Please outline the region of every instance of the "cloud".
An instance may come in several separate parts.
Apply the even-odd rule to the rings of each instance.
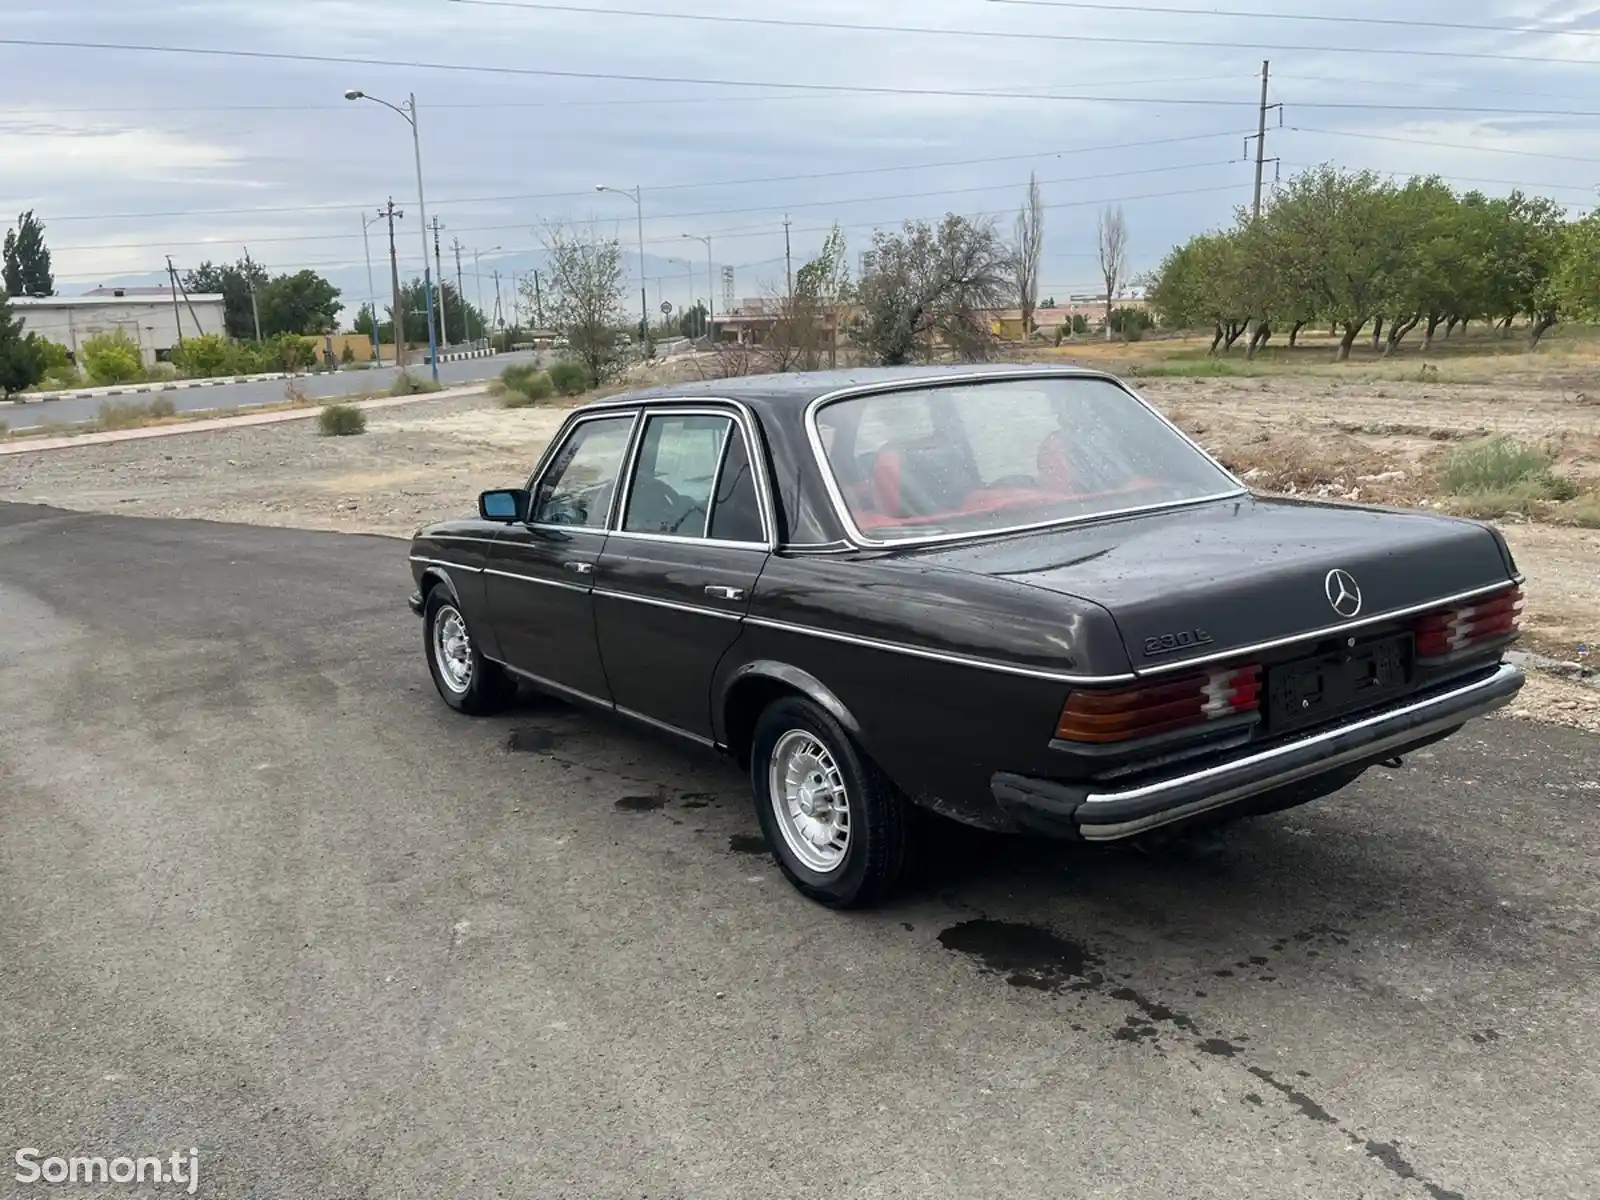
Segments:
[[[6,210],[38,207],[64,277],[84,281],[231,255],[240,244],[276,269],[323,269],[351,296],[367,293],[360,219],[392,195],[408,214],[396,240],[403,274],[421,270],[410,132],[393,112],[339,98],[352,85],[395,102],[417,93],[430,214],[442,219],[447,275],[453,238],[509,273],[535,267],[542,220],[594,220],[633,247],[636,219],[627,199],[594,194],[593,184],[642,185],[649,273],[675,304],[693,298],[696,278],[671,256],[695,261],[704,294],[704,254],[681,234],[711,235],[717,263],[735,265],[740,295],[782,278],[786,211],[796,263],[815,249],[832,220],[846,225],[853,252],[902,218],[1010,210],[1032,169],[1047,183],[1045,287],[1058,291],[1091,284],[1094,214],[1101,201],[1125,204],[1136,270],[1151,267],[1176,240],[1225,222],[1251,192],[1242,136],[1255,125],[1261,58],[1272,59],[1272,102],[1283,102],[1284,128],[1269,127],[1268,157],[1445,176],[1495,194],[1521,182],[1579,206],[1589,200],[1600,150],[1600,117],[1507,117],[1512,109],[1600,113],[1600,38],[1145,13],[978,4],[947,0],[889,9],[842,0],[708,1],[690,10],[655,0],[598,0],[666,11],[1008,31],[1018,39],[783,28],[497,9],[432,0],[197,0],[143,6],[115,0],[10,0],[0,18],[0,36],[53,37],[566,71],[745,81],[739,87],[89,51],[0,49],[0,73],[30,107],[0,115]],[[1337,10],[1344,17],[1494,24],[1561,21],[1600,30],[1579,0],[1491,5],[1464,16],[1456,2],[1354,0]],[[779,91],[780,81],[862,87],[1028,93],[1010,97]],[[1562,57],[1555,65],[1381,54],[1395,48]],[[1050,40],[1049,35],[1168,39],[1164,46]],[[388,243],[376,227],[370,245],[380,265]],[[1330,52],[1335,46],[1369,46],[1365,55]],[[257,207],[257,214],[197,211]]]

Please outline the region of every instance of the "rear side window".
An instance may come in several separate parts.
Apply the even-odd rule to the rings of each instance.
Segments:
[[[717,469],[733,426],[729,418],[715,415],[683,414],[650,416],[629,491],[623,529],[632,532],[695,538],[705,537]]]
[[[736,427],[728,438],[720,468],[709,534],[712,539],[745,542],[765,542],[755,480],[744,436]]]

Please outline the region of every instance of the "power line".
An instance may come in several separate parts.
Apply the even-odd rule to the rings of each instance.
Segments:
[[[1585,157],[1492,146],[1438,141],[1433,139],[1415,138],[1337,130],[1330,130],[1298,125],[1286,126],[1292,131],[1363,140],[1379,141],[1436,148],[1536,158],[1592,164],[1600,163],[1600,158]]]
[[[612,16],[784,28],[798,28],[988,39],[1075,42],[1079,43],[1195,47],[1355,54],[1534,62],[1574,62],[1570,59],[1478,52],[1419,49],[1412,47],[1353,47],[1273,44],[1237,41],[1210,41],[1174,38],[1150,38],[1046,32],[1036,30],[1010,31],[860,23],[594,7],[529,0],[452,0],[456,3],[484,7],[568,12],[589,16]],[[1143,12],[1197,14],[1195,9],[1135,9],[1119,6],[1106,6],[1122,13]],[[1047,0],[989,0],[993,3],[1037,4],[1044,7],[1078,7],[1052,4]]]
[[[430,102],[429,110],[482,110],[559,107],[662,106],[662,97],[654,96],[645,98],[553,99],[529,101]],[[1140,79],[1078,81],[1074,83],[984,90],[983,95],[1004,99],[1033,99],[1038,93],[1092,87],[1144,86],[1154,82],[1147,76]],[[37,113],[41,116],[92,114],[125,114],[171,112],[197,115],[196,104],[176,105],[133,105],[52,107]],[[670,98],[670,104],[720,104],[774,101],[817,100],[816,95],[804,92],[785,94],[764,91],[746,94]],[[357,113],[347,104],[207,104],[203,112],[303,111]],[[1233,73],[1163,78],[1162,84],[1239,80],[1249,77],[1245,74]],[[791,85],[763,84],[764,89],[784,89]],[[12,109],[23,114],[36,110]]]
[[[929,198],[1022,187],[1026,181],[968,187],[861,197],[836,198],[813,201],[681,212],[653,213],[650,218],[651,222],[782,211],[786,208],[817,208]],[[225,244],[216,237],[189,241],[162,240],[151,242],[56,246],[58,252],[87,252],[112,250],[208,247]],[[1051,184],[1084,182],[1229,165],[1236,160],[1230,159],[1203,163],[1178,164],[1161,167],[1119,171],[1040,181]],[[360,237],[360,233],[340,233],[253,236],[251,240],[260,243],[291,243],[353,240]],[[456,232],[492,232],[525,228],[529,222],[525,219],[510,223],[457,227]],[[591,193],[566,193],[585,197]]]
[[[1093,2],[1086,0],[987,0],[991,4],[1112,12],[1127,15],[1149,14],[1217,18],[1243,18],[1253,20],[1276,20],[1452,30],[1477,34],[1502,33],[1589,37],[1600,36],[1600,30],[1551,28],[1546,26],[1501,26],[1429,20],[1299,14],[1268,11],[1249,11],[1212,8],[1204,9],[1153,6],[1142,4],[1136,6]]]
[[[994,92],[975,89],[925,88],[738,80],[611,72],[595,72],[379,58],[223,48],[99,42],[59,39],[0,38],[0,45],[35,48],[105,51],[208,57],[267,62],[290,62],[439,71],[452,73],[749,88],[774,86],[821,93],[899,95],[989,99],[1000,98],[1112,103],[1221,106],[1236,102],[1193,98],[1106,97],[1086,95],[1037,94],[1025,97],[997,97]],[[1099,44],[1174,46],[1190,50],[1201,48],[1372,54],[1539,63],[1566,63],[1572,60],[1546,57],[1388,47],[1338,47],[1168,38],[1162,39],[1037,33],[1017,34],[1030,40],[1060,40]],[[852,31],[897,31],[891,26],[840,25]],[[737,18],[745,22],[777,21],[765,18]]]
[[[1072,154],[1144,148],[1242,136],[1238,129],[1128,142],[1116,142],[984,157],[802,173],[729,180],[651,185],[644,185],[645,192],[711,189],[836,178],[1044,159]],[[304,204],[287,206],[266,206],[218,209],[173,210],[154,213],[128,213],[51,215],[49,221],[114,220],[293,212],[364,210],[365,204]],[[459,205],[527,200],[566,199],[592,195],[592,188],[579,191],[450,198],[436,201],[438,205]]]
[[[1372,170],[1375,174],[1410,179],[1423,179],[1435,177],[1451,182],[1499,185],[1529,191],[1557,191],[1564,190],[1582,192],[1591,196],[1595,193],[1590,185],[1546,183],[1467,176],[1450,173],[1433,172],[1417,169],[1409,170],[1351,167],[1350,170]],[[1321,164],[1285,161],[1283,166],[1302,170],[1314,169]]]

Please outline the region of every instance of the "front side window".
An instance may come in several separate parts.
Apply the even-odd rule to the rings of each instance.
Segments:
[[[583,421],[574,428],[538,483],[529,520],[533,523],[603,529],[634,421],[633,414]]]
[[[727,416],[684,414],[651,416],[647,421],[627,499],[627,508],[622,525],[623,531],[698,538],[705,537],[718,465],[734,424]]]
[[[826,462],[856,528],[870,540],[892,541],[1041,524],[1231,493],[1239,486],[1209,459],[1118,384],[1101,378],[1042,377],[913,389],[845,398],[822,407],[816,417]]]

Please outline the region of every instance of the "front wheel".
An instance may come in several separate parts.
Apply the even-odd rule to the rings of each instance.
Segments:
[[[514,693],[515,685],[499,665],[484,658],[472,637],[456,597],[441,585],[429,593],[424,609],[424,642],[430,671],[440,696],[453,709],[471,715],[484,715],[503,708]]]
[[[756,723],[751,756],[751,776],[759,823],[781,869],[798,890],[816,901],[835,908],[864,907],[886,896],[904,872],[909,850],[909,804],[828,713],[808,700],[793,696],[771,704]]]

